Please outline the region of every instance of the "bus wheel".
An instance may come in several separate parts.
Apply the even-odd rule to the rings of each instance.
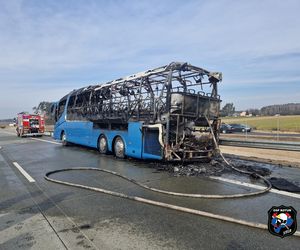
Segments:
[[[67,138],[65,132],[63,132],[61,138],[62,144],[63,146],[67,146],[70,144],[67,142]]]
[[[106,154],[108,153],[108,149],[107,140],[105,136],[103,135],[101,135],[99,139],[98,146],[99,152],[102,154]]]
[[[117,137],[115,140],[114,145],[114,153],[117,158],[121,158],[121,159],[125,158],[125,145],[121,137]]]

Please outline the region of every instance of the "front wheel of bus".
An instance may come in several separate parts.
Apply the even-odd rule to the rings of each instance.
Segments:
[[[68,146],[69,144],[67,140],[67,138],[65,132],[63,132],[61,137],[62,145],[64,146]]]
[[[117,137],[115,140],[114,145],[114,151],[115,155],[117,158],[121,158],[121,159],[125,158],[125,146],[124,142],[121,137]]]
[[[98,148],[100,153],[102,154],[106,154],[108,153],[108,149],[107,140],[105,136],[103,135],[101,135],[99,139]]]

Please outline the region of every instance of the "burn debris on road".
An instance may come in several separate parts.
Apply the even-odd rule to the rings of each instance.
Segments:
[[[268,179],[271,183],[273,187],[279,190],[281,190],[291,192],[300,192],[300,187],[289,181],[283,178],[280,178],[272,177]]]
[[[249,172],[254,172],[252,173],[258,174],[262,176],[269,176],[271,174],[271,170],[270,170],[267,168],[265,168],[255,164],[250,165],[240,164],[235,164],[235,167],[239,168],[237,169],[245,170]]]
[[[169,172],[175,176],[219,176],[225,173],[232,173],[239,174],[234,170],[226,165],[221,158],[217,157],[208,163],[199,162],[191,163],[171,163],[153,162],[148,165],[156,170],[154,172],[165,171]],[[250,172],[253,172],[252,178],[256,178],[257,174],[264,176],[270,176],[272,172],[266,165],[261,163],[242,160],[231,158],[230,161],[236,168]]]
[[[153,163],[149,164],[150,166],[151,167],[155,169],[155,172],[161,171],[165,171],[169,172],[175,176],[205,176],[220,175],[222,171],[226,168],[226,164],[225,164],[218,160],[212,160],[211,162],[207,163],[200,162],[196,163],[180,163],[182,164],[176,163]]]
[[[262,176],[270,176],[272,173],[272,167],[274,167],[274,164],[269,164],[257,162],[253,161],[243,160],[236,158],[230,157],[226,157],[230,159],[230,161],[236,168],[257,174],[261,175]]]

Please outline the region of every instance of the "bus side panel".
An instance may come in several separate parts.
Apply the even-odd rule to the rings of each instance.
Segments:
[[[86,146],[92,146],[92,135],[93,123],[88,121],[69,121],[67,122],[69,129],[70,127],[70,142]]]
[[[53,133],[53,138],[56,140],[60,140],[61,138],[60,139],[61,132],[59,128],[55,126]]]
[[[142,129],[142,123],[140,122],[129,122],[128,125],[128,133],[127,146],[126,155],[132,157],[141,159],[142,157],[142,132],[141,127]]]
[[[53,136],[55,140],[59,140],[61,139],[61,135],[62,131],[65,131],[65,125],[66,123],[65,118],[65,114],[67,113],[63,112],[61,116],[56,123],[54,127],[54,131]],[[66,134],[67,136],[67,133]]]
[[[98,148],[98,140],[101,134],[104,134],[106,137],[107,139],[107,132],[104,132],[104,130],[98,128],[94,128],[92,127],[90,134],[90,140],[91,142],[90,147],[97,148]]]
[[[137,158],[141,159],[142,151],[142,134],[141,129],[142,123],[138,122],[129,122],[128,127],[128,131],[118,130],[97,129],[93,128],[91,133],[92,141],[92,142],[90,146],[97,148],[98,146],[98,139],[101,134],[105,135],[107,139],[108,143],[108,150],[113,153],[113,140],[118,136],[119,136],[123,139],[125,146],[125,154],[130,157]]]
[[[84,145],[88,146],[88,139],[87,137],[88,131],[87,125],[88,127],[88,122],[84,121],[67,121],[65,126],[67,134],[67,140],[70,142],[77,144]]]

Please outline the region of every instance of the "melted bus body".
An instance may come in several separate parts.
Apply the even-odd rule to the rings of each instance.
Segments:
[[[215,137],[218,138],[220,122],[219,118],[220,100],[217,85],[222,79],[222,74],[217,72],[211,72],[187,63],[172,63],[165,66],[139,73],[103,84],[98,84],[75,90],[65,96],[54,106],[55,120],[54,139],[62,140],[63,144],[73,143],[96,148],[103,154],[112,153],[119,158],[130,157],[142,159],[151,159],[171,161],[180,161],[209,160],[216,151],[213,141],[213,137],[209,129],[211,125]]]

